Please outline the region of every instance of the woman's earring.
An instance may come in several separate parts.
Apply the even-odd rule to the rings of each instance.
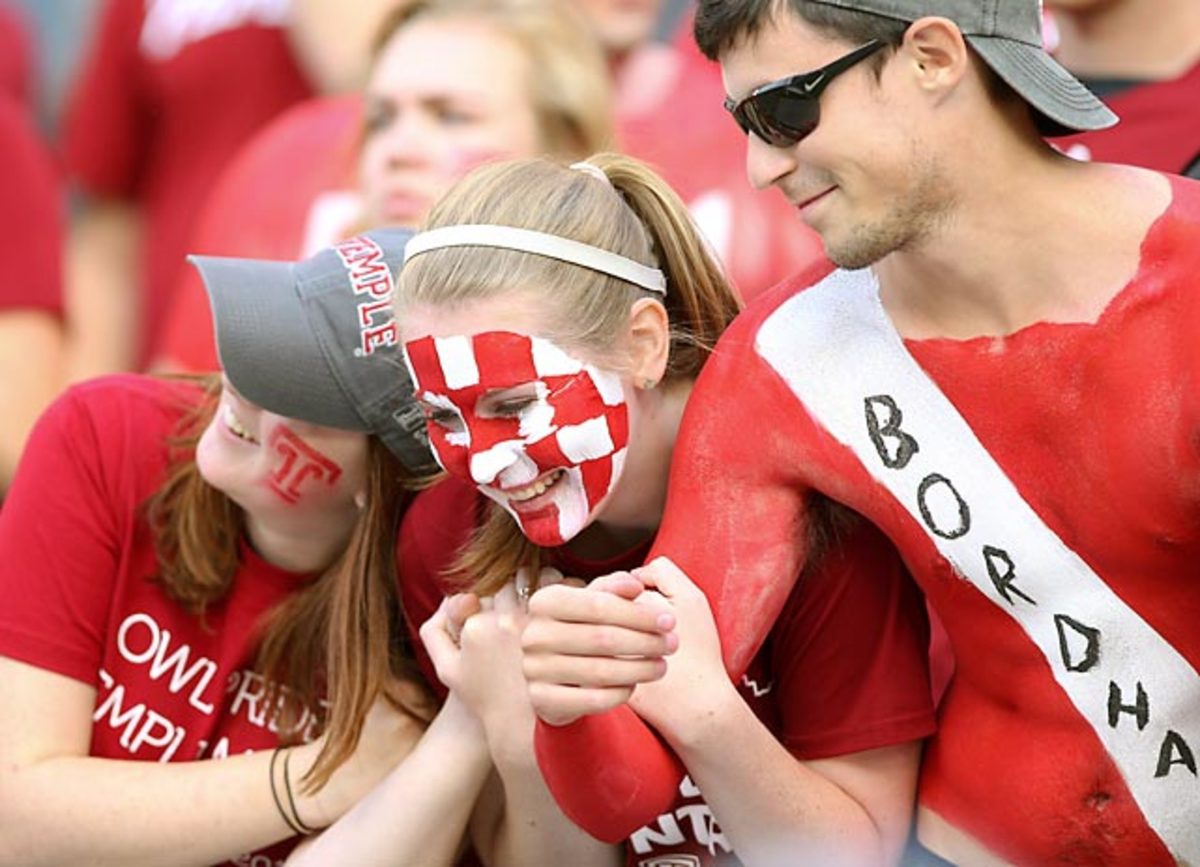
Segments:
[[[655,380],[648,378],[644,380],[642,385],[644,390],[652,390],[658,384]]]

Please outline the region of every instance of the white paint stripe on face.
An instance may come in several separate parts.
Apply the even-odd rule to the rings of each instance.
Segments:
[[[535,382],[536,401],[520,413],[518,433],[530,443],[539,441],[553,433],[556,428],[553,423],[556,411],[554,406],[546,401],[550,390],[544,382]]]
[[[554,501],[558,508],[559,533],[564,542],[573,538],[587,526],[590,512],[581,470],[577,466],[566,469],[564,477],[557,483],[554,497]]]
[[[533,364],[538,376],[542,378],[554,376],[572,375],[582,370],[584,366],[582,362],[574,358],[552,342],[544,338],[530,337]]]
[[[624,402],[624,391],[621,378],[613,372],[601,370],[589,364],[585,369],[592,380],[605,406],[617,406]]]
[[[407,349],[402,349],[401,354],[411,385],[412,384],[414,391],[420,388],[421,384],[418,379],[408,354]]]
[[[805,407],[833,437],[851,449],[872,477],[888,490],[926,533],[944,558],[987,599],[1019,625],[1046,660],[1051,675],[1112,757],[1146,820],[1180,863],[1200,864],[1200,826],[1196,811],[1196,777],[1180,758],[1183,741],[1194,751],[1200,743],[1200,676],[1190,663],[1042,521],[945,395],[912,358],[880,304],[875,277],[865,272],[838,272],[786,302],[761,327],[756,342],[757,353],[778,372]]]
[[[542,475],[542,471],[538,466],[524,451],[523,444],[519,443],[514,445],[516,460],[499,474],[498,481],[501,486],[507,489],[527,485]]]
[[[435,338],[434,343],[447,387],[454,390],[476,385],[481,381],[470,337],[463,336],[452,336],[443,338]]]
[[[495,483],[500,473],[512,465],[517,459],[517,452],[512,442],[503,442],[495,445],[485,451],[477,452],[470,456],[470,469],[473,481],[481,485],[490,485]]]
[[[606,417],[600,416],[577,425],[561,427],[557,433],[557,440],[560,449],[569,461],[576,464],[608,456],[615,450]]]

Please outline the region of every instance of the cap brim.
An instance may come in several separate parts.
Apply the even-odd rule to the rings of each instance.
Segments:
[[[995,72],[1016,91],[1040,114],[1039,129],[1044,135],[1053,136],[1108,128],[1118,123],[1118,117],[1097,97],[1041,48],[1005,38],[971,35],[966,39]]]
[[[347,399],[328,370],[322,350],[306,318],[305,309],[297,295],[293,263],[191,255],[187,259],[198,269],[210,298],[219,359],[230,382],[246,399],[272,413],[330,427],[362,431],[370,429]]]

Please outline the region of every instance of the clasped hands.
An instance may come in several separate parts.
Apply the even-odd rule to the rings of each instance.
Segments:
[[[716,628],[706,597],[687,576],[667,558],[658,558],[643,567],[598,578],[585,586],[545,569],[525,608],[517,589],[525,575],[488,600],[464,593],[449,597],[420,631],[441,679],[481,720],[503,705],[511,707],[515,692],[527,697],[525,705],[548,724],[563,726],[585,715],[603,712],[626,703],[659,730],[667,734],[698,719],[713,696],[713,688],[729,689]]]

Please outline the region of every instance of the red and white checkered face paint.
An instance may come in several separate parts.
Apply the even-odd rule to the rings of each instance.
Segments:
[[[419,399],[427,410],[429,437],[436,459],[447,472],[474,483],[481,491],[511,513],[529,539],[542,546],[560,546],[586,527],[620,475],[628,441],[628,413],[620,376],[577,360],[546,339],[507,332],[488,332],[472,336],[426,337],[405,344],[405,355]]]

